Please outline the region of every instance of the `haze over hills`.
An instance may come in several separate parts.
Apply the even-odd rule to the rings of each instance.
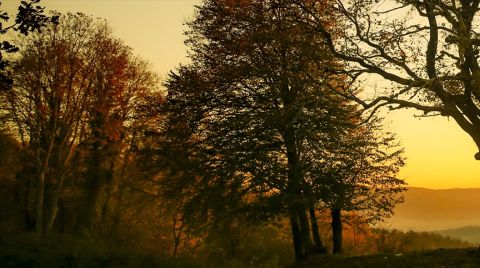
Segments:
[[[407,230],[420,231],[435,231],[449,229],[453,229],[466,226],[480,226],[480,189],[454,189],[436,190],[423,188],[411,187],[405,194],[405,202],[397,206],[394,216],[386,223],[384,227],[397,229],[407,231]]]
[[[452,229],[443,230],[436,232],[445,237],[449,237],[463,241],[471,243],[475,245],[476,245],[480,244],[480,226],[467,226],[463,227]]]

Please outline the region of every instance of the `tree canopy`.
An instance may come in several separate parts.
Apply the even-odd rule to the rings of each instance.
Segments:
[[[413,108],[423,112],[424,116],[438,115],[451,117],[474,141],[480,150],[480,116],[478,79],[480,71],[478,63],[478,10],[479,1],[475,0],[435,1],[428,0],[424,1],[417,0],[409,1],[398,0],[386,1],[347,1],[340,0],[328,1],[328,13],[334,15],[339,26],[333,31],[323,26],[322,19],[326,14],[318,12],[318,6],[325,6],[325,1],[318,0],[310,1],[293,0],[304,12],[300,20],[323,35],[330,50],[334,55],[345,62],[345,68],[335,70],[349,76],[351,83],[362,87],[365,75],[375,74],[391,82],[388,88],[371,99],[362,98],[357,94],[357,86],[349,87],[349,94],[340,93],[360,103],[364,108],[376,110],[383,105],[391,109]],[[475,158],[480,160],[480,153],[476,153]]]
[[[35,184],[35,220],[37,232],[49,232],[53,227],[58,213],[58,203],[63,196],[65,183],[75,174],[77,183],[82,181],[85,188],[85,208],[80,210],[83,214],[78,221],[86,221],[89,226],[95,216],[95,209],[100,190],[112,177],[113,164],[122,150],[121,141],[130,139],[131,127],[140,117],[138,111],[145,98],[152,95],[157,86],[157,78],[149,69],[146,63],[134,57],[128,47],[111,35],[111,30],[106,22],[83,14],[82,13],[59,15],[59,24],[44,27],[42,33],[34,33],[25,38],[18,58],[12,65],[12,76],[15,81],[11,89],[2,93],[2,110],[5,114],[6,123],[19,139],[28,155],[33,175],[28,180]],[[84,155],[88,151],[91,157],[89,162]]]
[[[42,27],[44,27],[49,23],[58,23],[58,16],[52,16],[50,17],[44,14],[44,7],[39,6],[41,0],[30,0],[28,1],[21,1],[14,22],[9,25],[0,24],[0,34],[4,37],[8,32],[15,31],[27,36],[31,32],[40,32]],[[6,69],[9,64],[9,60],[5,56],[6,53],[13,53],[18,51],[18,47],[14,44],[6,40],[1,40],[0,47],[0,90],[4,90],[10,88],[13,82]],[[10,15],[6,12],[0,9],[0,20],[7,22],[10,20]]]
[[[167,75],[162,84],[147,62],[133,55],[132,49],[114,35],[107,21],[79,13],[44,15],[38,0],[22,3],[17,23],[1,31],[15,30],[25,35],[16,41],[19,50],[4,73],[11,81],[11,88],[0,92],[0,111],[2,123],[0,161],[12,167],[0,169],[1,199],[0,227],[17,225],[24,231],[34,231],[43,240],[50,233],[63,233],[92,240],[110,239],[112,243],[131,246],[143,252],[153,251],[176,256],[198,254],[210,259],[241,258],[252,239],[256,240],[248,258],[249,265],[255,265],[269,253],[264,248],[280,248],[290,259],[293,252],[297,260],[302,260],[313,254],[325,254],[330,244],[325,241],[331,228],[334,253],[342,253],[342,224],[369,229],[368,224],[378,222],[390,216],[395,205],[402,201],[405,182],[397,177],[399,170],[404,164],[403,150],[394,135],[384,130],[382,119],[374,115],[363,115],[363,109],[375,104],[363,101],[357,95],[356,76],[370,71],[351,64],[341,53],[362,53],[363,47],[351,52],[348,22],[340,18],[340,8],[331,1],[263,0],[205,0],[197,7],[194,19],[187,23],[186,39],[190,62],[180,66]],[[9,43],[3,43],[4,52],[13,52],[18,49]],[[379,58],[373,53],[365,62],[373,65]],[[344,221],[346,214],[355,215],[355,224]],[[388,63],[380,62],[385,72],[390,71]],[[385,104],[377,100],[374,111]]]
[[[179,129],[183,129],[184,156],[194,162],[197,171],[189,172],[188,189],[195,188],[197,192],[188,191],[193,204],[210,206],[220,211],[220,220],[224,219],[225,212],[254,214],[260,212],[268,212],[266,216],[289,215],[297,258],[303,258],[316,248],[321,250],[322,245],[313,245],[307,212],[316,205],[309,188],[325,182],[318,180],[312,185],[307,184],[307,173],[314,177],[324,167],[319,159],[327,158],[327,148],[337,147],[346,149],[350,131],[361,119],[354,104],[337,94],[332,94],[331,86],[338,85],[338,90],[342,90],[342,77],[331,73],[328,69],[340,67],[325,45],[323,36],[307,25],[296,20],[296,15],[301,14],[301,9],[286,1],[222,1],[212,0],[199,7],[196,18],[189,24],[187,43],[190,47],[192,64],[180,67],[176,72],[171,73],[166,83],[167,93],[165,110],[168,114],[168,125],[173,134],[179,134]],[[192,209],[198,212],[212,210]]]

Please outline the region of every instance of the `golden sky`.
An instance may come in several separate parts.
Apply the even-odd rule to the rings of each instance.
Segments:
[[[42,0],[42,4],[51,10],[80,12],[107,19],[113,28],[115,35],[122,39],[133,48],[135,53],[151,62],[157,72],[164,75],[180,63],[186,61],[186,49],[183,43],[184,22],[192,18],[195,4],[200,4],[202,0]],[[393,111],[387,115],[386,119],[389,130],[396,133],[406,150],[407,164],[400,173],[400,177],[406,180],[410,186],[424,187],[437,189],[452,188],[480,188],[480,161],[476,161],[473,156],[477,151],[476,147],[471,138],[460,129],[453,120],[445,118],[426,118],[420,119],[413,117],[414,110]],[[2,7],[11,12],[20,1],[14,0],[2,1]]]

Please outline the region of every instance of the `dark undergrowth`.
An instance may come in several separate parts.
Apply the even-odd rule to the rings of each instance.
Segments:
[[[114,243],[91,239],[82,239],[70,236],[53,236],[41,237],[37,235],[27,234],[28,235],[5,236],[0,240],[0,267],[4,268],[17,267],[27,268],[48,267],[70,268],[77,267],[101,268],[106,267],[188,267],[201,267],[201,263],[197,263],[193,260],[179,259],[142,253],[132,249],[117,247]]]
[[[455,249],[443,249],[364,256],[313,256],[301,263],[284,263],[280,262],[248,263],[231,260],[224,260],[220,262],[200,256],[193,258],[175,258],[150,254],[129,248],[119,247],[112,242],[108,242],[92,239],[82,239],[71,236],[57,236],[53,235],[44,237],[32,234],[10,236],[3,236],[0,241],[0,267],[4,268],[17,267],[25,268],[52,267],[70,268],[77,267],[143,267],[147,268],[152,267],[233,267],[287,267],[291,268],[308,267],[332,267],[336,268],[367,267],[410,268],[415,267],[424,268],[461,268],[480,267],[480,252],[477,248]]]
[[[298,263],[286,266],[290,268],[309,267],[323,267],[346,268],[363,268],[367,267],[378,268],[463,268],[476,268],[480,267],[480,250],[477,248],[465,248],[463,249],[442,249],[418,251],[405,253],[398,253],[363,256],[352,257],[336,256],[315,256],[310,258],[302,263]]]

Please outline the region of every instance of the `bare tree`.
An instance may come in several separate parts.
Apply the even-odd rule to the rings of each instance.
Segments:
[[[345,63],[341,70],[332,70],[344,74],[350,78],[350,85],[339,93],[362,104],[364,108],[369,109],[373,112],[384,106],[390,109],[413,108],[423,112],[423,116],[438,115],[452,117],[455,121],[474,141],[480,150],[480,67],[478,63],[480,39],[478,14],[480,0],[405,0],[371,1],[337,0],[329,1],[329,8],[319,9],[326,2],[322,0],[293,0],[304,11],[298,18],[325,36],[325,43],[335,55]],[[389,90],[379,91],[373,98],[359,97],[356,85],[365,88],[367,83],[357,83],[370,78],[372,74],[392,83],[385,87]],[[341,27],[327,28],[323,21],[334,16],[336,25]],[[480,152],[475,155],[475,159],[480,160]]]

